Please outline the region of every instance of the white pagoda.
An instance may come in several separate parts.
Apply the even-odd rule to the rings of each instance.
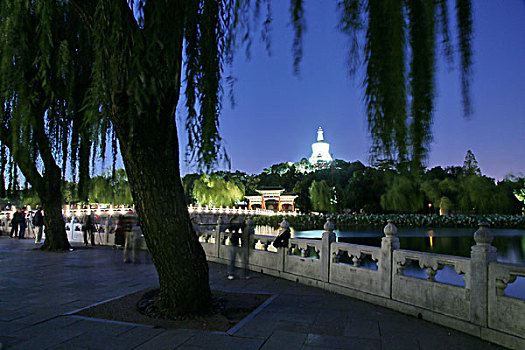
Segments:
[[[312,144],[312,154],[309,160],[310,164],[318,165],[327,163],[333,160],[329,152],[329,144],[324,141],[324,137],[322,128],[320,126],[317,132],[317,142]]]

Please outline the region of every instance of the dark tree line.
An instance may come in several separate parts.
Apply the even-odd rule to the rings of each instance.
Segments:
[[[501,181],[497,181],[482,174],[472,153],[468,151],[464,166],[436,167],[426,170],[418,176],[392,168],[368,167],[359,162],[334,161],[333,165],[323,169],[311,172],[301,172],[305,163],[283,163],[274,165],[259,174],[250,175],[238,171],[234,173],[216,171],[215,175],[229,181],[242,184],[246,189],[246,194],[256,194],[255,190],[267,187],[281,187],[300,196],[296,199],[296,208],[305,213],[312,211],[362,213],[372,213],[477,214],[520,214],[523,205],[515,194],[520,192],[523,187],[523,179],[509,177]],[[182,178],[188,203],[194,203],[192,188],[199,175],[190,174]],[[313,186],[316,196],[312,197]]]

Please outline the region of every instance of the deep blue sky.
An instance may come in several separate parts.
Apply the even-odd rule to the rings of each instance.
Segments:
[[[311,154],[311,143],[315,141],[317,127],[322,126],[334,158],[350,161],[359,160],[368,166],[370,143],[362,99],[361,76],[351,79],[347,73],[346,63],[348,46],[347,38],[337,30],[338,16],[334,2],[314,0],[306,2],[307,31],[304,37],[304,54],[299,77],[293,75],[291,48],[292,36],[288,11],[289,1],[272,1],[273,16],[271,53],[269,57],[255,32],[250,60],[239,50],[233,66],[233,73],[238,80],[234,89],[237,104],[233,110],[225,98],[220,124],[220,130],[224,145],[232,161],[232,169],[254,174],[276,163],[298,160]],[[441,59],[437,73],[437,94],[433,128],[434,138],[427,167],[461,165],[468,149],[473,151],[484,174],[499,179],[510,173],[525,177],[525,0],[482,0],[474,2],[474,57],[472,95],[474,113],[468,121],[462,115],[458,69],[449,70]],[[182,155],[187,138],[180,133]],[[182,162],[181,167],[183,174],[188,173],[188,166]],[[454,26],[451,34],[457,35]],[[451,18],[456,14],[451,10]]]

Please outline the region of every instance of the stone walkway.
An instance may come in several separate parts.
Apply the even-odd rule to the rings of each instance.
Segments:
[[[397,349],[501,349],[495,346],[468,335],[360,301],[261,274],[253,274],[250,280],[227,280],[225,266],[210,263],[210,282],[213,288],[234,291],[268,293],[272,295],[266,303],[228,332],[210,332],[187,330],[166,330],[131,324],[84,319],[66,314],[77,309],[157,285],[155,270],[150,260],[143,257],[141,265],[122,264],[122,251],[108,247],[82,248],[70,253],[49,253],[35,250],[32,240],[15,240],[1,235],[0,240],[0,344],[0,349],[174,349]]]

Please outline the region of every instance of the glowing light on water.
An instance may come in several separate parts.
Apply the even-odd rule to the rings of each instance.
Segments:
[[[431,230],[427,232],[428,236],[429,236],[430,246],[432,249],[433,247],[433,238],[434,232],[435,231]]]

